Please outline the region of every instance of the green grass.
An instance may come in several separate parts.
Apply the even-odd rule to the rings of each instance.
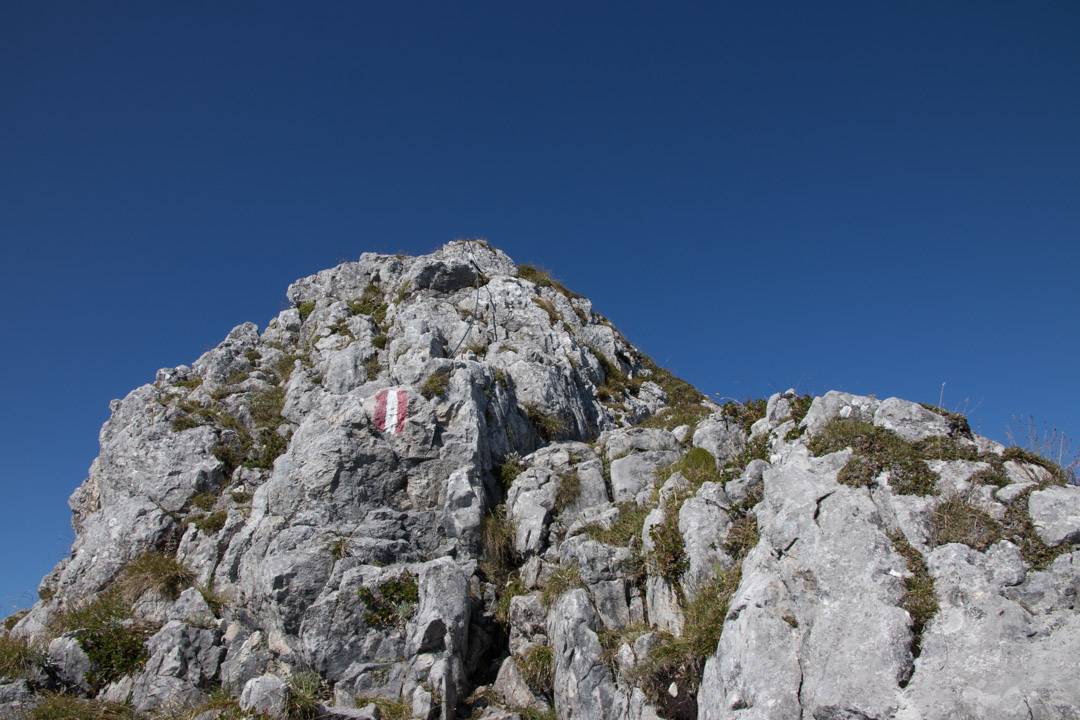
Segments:
[[[316,301],[311,300],[300,303],[297,307],[301,322],[304,322],[314,311],[316,307]]]
[[[195,375],[182,380],[176,381],[175,385],[189,390],[193,390],[199,387],[203,384],[203,377]]]
[[[380,349],[385,349],[388,342],[388,338],[387,334],[383,332],[379,332],[373,336],[372,340],[372,344],[375,348]]]
[[[923,460],[942,456],[944,446],[937,444],[927,446],[909,442],[894,433],[860,420],[837,418],[827,423],[807,444],[813,454],[820,456],[850,447],[855,453],[838,474],[838,482],[856,487],[869,487],[880,473],[888,470],[890,486],[899,494],[929,495],[935,491],[937,476]]]
[[[749,436],[752,425],[759,420],[765,417],[767,406],[767,401],[763,399],[749,399],[741,403],[731,401],[724,403],[721,407],[721,415],[739,424],[745,433]]]
[[[565,593],[577,587],[583,586],[579,568],[575,566],[560,566],[549,576],[541,590],[541,602],[545,608],[549,608],[555,601]]]
[[[555,662],[553,650],[549,645],[532,645],[524,654],[515,657],[515,662],[525,682],[533,692],[548,698],[553,696]]]
[[[692,447],[676,462],[657,473],[657,484],[662,484],[675,473],[679,473],[689,481],[693,492],[706,482],[723,482],[715,458],[710,452],[702,448]]]
[[[286,720],[314,720],[320,716],[320,699],[326,695],[327,691],[325,684],[318,673],[310,671],[297,672],[289,678],[285,714]]]
[[[364,363],[364,367],[368,380],[371,381],[376,380],[381,370],[381,368],[377,353],[370,356]]]
[[[935,591],[934,583],[923,557],[899,532],[889,536],[894,548],[905,560],[910,575],[904,579],[904,594],[900,605],[908,612],[912,619],[912,639],[911,644],[912,656],[917,658],[921,654],[922,640],[926,627],[939,610],[939,606]]]
[[[381,289],[374,283],[369,282],[359,299],[351,300],[346,304],[353,315],[368,315],[379,326],[383,325],[388,307]]]
[[[638,426],[652,428],[673,429],[682,425],[694,426],[708,415],[710,411],[709,407],[703,404],[706,397],[690,384],[657,365],[652,359],[646,356],[640,356],[641,363],[649,372],[648,378],[661,387],[667,396],[667,406],[656,414],[642,421]]]
[[[738,563],[726,571],[720,570],[710,584],[702,588],[684,610],[684,626],[680,637],[664,632],[657,633],[658,641],[646,658],[632,670],[630,680],[640,687],[650,701],[656,705],[662,717],[695,717],[696,697],[705,660],[716,652],[731,598],[738,587],[741,577],[741,567]],[[669,694],[668,689],[673,682],[679,691],[675,697]]]
[[[592,539],[613,546],[628,546],[636,538],[640,538],[645,519],[649,512],[649,508],[640,506],[633,502],[626,502],[617,504],[618,514],[614,521],[608,528],[598,523],[589,524],[584,530]]]
[[[502,463],[495,468],[495,474],[504,489],[509,490],[513,482],[521,473],[524,469],[519,458],[515,453],[505,458]]]
[[[535,405],[525,405],[524,408],[526,416],[535,429],[540,438],[545,441],[551,441],[556,439],[566,431],[566,424],[562,419],[555,415],[547,413]]]
[[[449,387],[450,375],[450,370],[447,368],[440,368],[429,375],[428,375],[421,385],[419,390],[421,395],[428,400],[445,395]]]
[[[786,441],[790,442],[802,436],[806,429],[800,426],[800,424],[808,412],[813,402],[813,397],[807,394],[788,399],[791,404],[791,420],[795,423],[791,430],[789,430],[785,437]]]
[[[682,575],[690,565],[686,555],[683,537],[678,526],[679,509],[681,502],[673,497],[665,506],[663,520],[649,529],[653,547],[648,558],[652,573],[663,578],[674,587],[678,587]]]
[[[398,577],[385,580],[374,588],[362,587],[358,590],[358,596],[365,606],[364,620],[370,626],[385,629],[404,626],[414,613],[419,601],[417,581],[411,574],[403,571]]]
[[[220,510],[195,519],[193,522],[204,534],[210,535],[214,535],[220,531],[226,524],[228,515],[226,511]]]
[[[152,633],[152,628],[132,623],[132,612],[130,604],[118,589],[112,589],[91,600],[58,615],[51,624],[49,634],[54,637],[70,631],[78,631],[78,642],[91,661],[92,667],[88,679],[93,687],[99,688],[126,675],[134,673],[144,664],[147,657],[145,642]]]
[[[1073,551],[1073,547],[1066,542],[1052,547],[1045,544],[1039,536],[1030,517],[1028,505],[1030,493],[1036,489],[1033,487],[1026,490],[1012,501],[1007,507],[1002,523],[1002,536],[1018,546],[1024,560],[1034,569],[1041,570],[1049,566],[1057,556]]]
[[[505,505],[499,505],[484,517],[481,527],[481,553],[480,568],[488,580],[498,587],[504,585],[517,567],[518,559],[514,547],[515,529],[511,520],[506,516]]]
[[[29,611],[24,609],[15,612],[4,619],[3,624],[4,629],[9,632],[13,629],[15,625],[27,615]]]

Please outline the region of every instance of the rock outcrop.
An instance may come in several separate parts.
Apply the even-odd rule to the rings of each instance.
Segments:
[[[370,254],[292,284],[285,309],[262,330],[245,323],[189,366],[172,367],[112,405],[98,457],[70,502],[77,537],[70,554],[41,582],[39,603],[10,622],[0,645],[0,715],[16,717],[62,702],[76,718],[105,707],[126,717],[242,718],[756,718],[1079,718],[1080,580],[1080,493],[1052,463],[973,435],[963,418],[929,406],[832,392],[814,399],[789,391],[764,401],[716,405],[645,357],[583,298],[481,241],[456,241],[422,258]]]

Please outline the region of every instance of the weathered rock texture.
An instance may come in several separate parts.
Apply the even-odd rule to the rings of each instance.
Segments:
[[[372,254],[298,281],[287,290],[291,306],[262,329],[244,323],[191,365],[161,370],[154,381],[113,402],[89,476],[70,499],[77,536],[71,552],[41,583],[41,601],[14,624],[4,642],[44,648],[31,667],[0,681],[0,715],[27,712],[50,691],[123,704],[147,716],[180,710],[192,718],[268,717],[568,718],[1080,718],[1078,586],[1080,582],[1080,491],[1037,462],[974,435],[955,416],[894,398],[883,401],[833,392],[812,400],[789,392],[756,404],[716,406],[648,360],[582,298],[482,242],[458,240],[423,258]],[[842,428],[896,441],[917,459],[869,464],[874,448],[858,439],[849,447],[828,447],[833,432]],[[930,480],[916,492],[901,477],[914,467]]]

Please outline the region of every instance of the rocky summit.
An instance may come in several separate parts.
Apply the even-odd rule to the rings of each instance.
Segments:
[[[972,434],[964,417],[918,403],[830,392],[815,398],[789,391],[760,401],[714,403],[640,353],[587,299],[481,241],[455,241],[421,258],[371,254],[297,281],[287,291],[289,306],[264,328],[244,323],[191,364],[168,369],[112,405],[89,476],[70,498],[76,538],[71,551],[41,583],[35,607],[7,619],[0,641],[0,717],[36,720],[407,718],[855,720],[1080,718],[1080,491],[1053,462]]]

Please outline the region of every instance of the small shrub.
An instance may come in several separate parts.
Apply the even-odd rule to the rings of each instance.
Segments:
[[[77,631],[78,642],[91,661],[92,667],[88,679],[93,687],[98,688],[140,669],[147,657],[145,643],[151,634],[151,629],[133,622],[131,607],[120,591],[114,589],[103,593],[92,600],[62,613],[54,620],[50,628],[50,635],[57,636],[70,631]]]
[[[8,635],[0,635],[0,679],[12,680],[22,678],[32,678],[45,662],[45,655],[39,647],[24,638],[15,638]]]
[[[554,670],[554,654],[551,646],[538,644],[530,647],[523,655],[515,657],[515,662],[525,682],[533,692],[548,698],[553,696]]]
[[[46,694],[33,709],[29,710],[26,716],[27,720],[138,720],[138,716],[130,706],[96,700],[90,700],[62,694]]]
[[[1001,528],[997,522],[984,511],[974,506],[967,498],[957,494],[948,497],[941,501],[931,514],[930,523],[930,541],[933,547],[949,543],[963,543],[981,552],[1001,538]]]
[[[576,470],[571,469],[569,472],[565,473],[558,478],[558,484],[555,495],[554,506],[556,511],[560,511],[570,506],[580,497],[581,491],[581,483],[580,478]]]
[[[350,556],[350,546],[348,538],[340,537],[331,542],[327,548],[330,555],[334,560],[340,560]]]
[[[285,717],[289,720],[314,720],[320,716],[320,705],[319,700],[326,694],[326,688],[319,674],[311,671],[305,671],[294,674],[289,678]]]
[[[550,575],[541,591],[541,602],[545,608],[549,608],[557,599],[570,590],[583,585],[579,568],[575,566],[560,566]]]
[[[420,388],[420,394],[428,400],[438,397],[444,396],[449,386],[450,372],[448,368],[440,368],[431,374],[425,379]]]
[[[633,541],[640,538],[645,519],[649,512],[648,508],[640,506],[633,502],[624,502],[617,505],[618,515],[608,528],[598,523],[589,524],[584,530],[592,539],[613,546],[627,546]]]
[[[358,590],[358,595],[365,605],[364,621],[370,626],[385,629],[404,626],[414,613],[419,600],[417,583],[415,578],[406,571],[399,576],[382,582],[373,590],[364,586]]]
[[[191,586],[195,579],[195,574],[172,556],[158,551],[147,551],[131,561],[125,568],[118,581],[117,589],[128,602],[133,602],[152,588],[171,600],[175,600],[184,589]]]
[[[505,458],[503,463],[498,466],[495,473],[504,489],[509,490],[513,482],[521,473],[524,469],[519,458],[516,453],[512,453]]]
[[[372,340],[372,344],[375,348],[380,349],[385,349],[388,341],[388,337],[386,333],[380,332],[373,336]]]
[[[923,556],[899,532],[889,536],[895,550],[904,558],[910,574],[904,581],[905,590],[901,605],[912,617],[912,656],[918,658],[921,652],[922,638],[926,627],[939,610],[933,579],[930,575]]]
[[[382,292],[376,284],[369,282],[359,299],[349,301],[347,304],[353,315],[368,315],[379,327],[385,322],[385,318],[388,307]]]
[[[1004,471],[1000,466],[991,465],[990,467],[980,470],[973,474],[969,479],[970,483],[977,484],[990,485],[995,487],[1002,488],[1012,483]]]
[[[351,341],[355,339],[355,335],[350,328],[347,321],[344,318],[339,320],[329,327],[330,331],[335,334],[339,335]]]
[[[216,535],[226,524],[228,515],[225,511],[220,510],[194,520],[194,524],[206,535]]]
[[[535,405],[527,405],[524,407],[526,415],[540,437],[543,441],[551,441],[555,439],[566,430],[566,426],[563,420],[555,415],[544,412],[542,409]]]
[[[301,322],[304,322],[314,311],[316,307],[316,301],[311,300],[300,303],[297,307]]]

